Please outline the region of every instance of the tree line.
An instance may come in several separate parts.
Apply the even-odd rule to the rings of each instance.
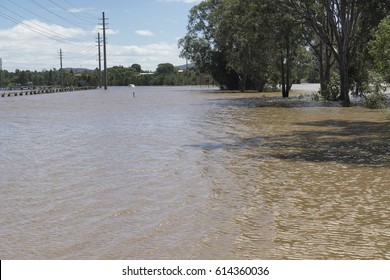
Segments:
[[[306,78],[319,81],[321,85],[320,93],[327,99],[343,101],[347,105],[350,101],[350,94],[360,95],[367,91],[374,77],[379,77],[383,81],[389,82],[390,46],[389,40],[390,34],[390,0],[363,1],[359,0],[212,0],[206,0],[191,8],[188,19],[187,33],[179,42],[182,57],[195,62],[200,71],[209,72],[218,83],[232,89],[256,89],[261,91],[270,85],[281,85],[283,97],[288,97],[292,82],[300,80],[305,72]]]
[[[202,73],[193,68],[189,68],[184,70],[176,67],[170,63],[160,63],[154,72],[142,71],[140,64],[134,64],[130,67],[116,66],[108,69],[108,84],[115,86],[125,86],[129,84],[144,86],[155,86],[168,85],[172,86],[213,84],[214,82],[211,75]]]
[[[213,84],[214,82],[211,75],[202,73],[192,68],[181,70],[169,63],[160,63],[155,72],[144,71],[139,64],[134,64],[130,67],[118,66],[111,67],[107,69],[108,83],[109,86],[125,86],[132,84],[139,86],[179,85],[198,85]],[[40,87],[44,86],[47,87],[54,86],[58,87],[65,86],[65,87],[72,86],[78,87],[87,86],[94,86],[98,87],[103,81],[104,77],[103,73],[99,73],[99,69],[91,70],[66,68],[68,69],[55,69],[39,71],[21,70],[16,69],[15,72],[9,72],[6,70],[1,70],[0,88]]]

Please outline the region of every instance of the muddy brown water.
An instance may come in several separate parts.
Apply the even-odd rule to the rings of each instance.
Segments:
[[[389,113],[357,107],[343,108],[339,106],[300,102],[271,101],[257,93],[215,93],[209,89],[164,87],[112,88],[107,91],[99,90],[0,99],[0,259],[390,259],[390,130]]]

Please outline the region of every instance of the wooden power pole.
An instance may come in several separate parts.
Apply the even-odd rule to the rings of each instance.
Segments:
[[[102,15],[103,27],[103,50],[104,68],[104,89],[107,90],[108,81],[107,64],[107,59],[106,42],[106,21],[105,14],[103,11]]]
[[[98,52],[99,68],[99,85],[100,89],[102,86],[102,82],[101,71],[102,73],[101,64],[101,44],[100,33],[98,33]]]
[[[61,86],[64,87],[64,78],[63,65],[62,61],[63,57],[62,49],[60,49],[60,64],[61,80]]]

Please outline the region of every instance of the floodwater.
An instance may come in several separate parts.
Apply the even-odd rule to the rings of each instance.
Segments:
[[[105,90],[0,98],[0,259],[390,259],[390,130],[389,113],[357,107],[345,108],[330,104],[313,103],[303,106],[300,101],[269,100],[260,93],[217,93],[211,90],[187,87],[115,87]]]

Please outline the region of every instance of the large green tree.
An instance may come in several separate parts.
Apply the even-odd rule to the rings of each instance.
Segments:
[[[374,59],[374,67],[377,72],[383,77],[383,79],[390,83],[390,16],[389,16],[381,22],[378,29],[375,34],[375,38],[371,41],[370,46],[370,53]]]
[[[320,40],[330,49],[337,63],[340,82],[340,94],[339,99],[349,104],[350,100],[349,95],[351,87],[356,77],[361,77],[362,74],[353,75],[351,70],[364,60],[365,52],[365,48],[372,32],[372,29],[376,27],[381,19],[388,13],[390,4],[389,0],[376,0],[372,1],[350,0],[287,0],[288,4],[296,13],[297,17],[301,17],[306,25],[310,27],[317,35]]]
[[[224,4],[224,0],[208,0],[202,2],[191,9],[188,17],[187,34],[179,40],[179,46],[181,49],[181,57],[185,58],[195,63],[197,68],[201,72],[210,73],[218,83],[232,89],[237,87],[238,83],[238,75],[232,71],[228,70],[227,50],[218,41],[218,37],[216,33],[221,19],[221,11]]]
[[[215,32],[217,41],[220,47],[225,50],[227,65],[227,69],[236,72],[239,78],[241,90],[245,90],[247,85],[248,80],[253,83],[252,87],[262,90],[268,74],[269,66],[272,62],[272,55],[266,55],[276,48],[272,47],[274,43],[269,33],[263,31],[266,24],[262,16],[262,12],[265,8],[264,1],[252,0],[227,0],[220,8],[220,21]]]
[[[291,82],[290,76],[301,33],[296,32],[300,26],[288,9],[280,9],[281,0],[276,1],[260,0],[228,0],[222,1],[211,0],[202,2],[190,11],[187,36],[180,40],[179,45],[182,49],[182,56],[195,62],[199,68],[213,74],[214,78],[221,83],[225,80],[229,81],[235,75],[238,79],[241,90],[245,90],[249,84],[251,88],[262,90],[265,82],[276,75],[281,77],[277,80],[282,84],[283,96],[287,97]]]
[[[269,25],[269,29],[274,36],[275,48],[278,52],[277,58],[279,59],[280,78],[282,89],[282,93],[283,97],[289,97],[289,92],[292,84],[291,73],[292,69],[297,62],[298,53],[302,44],[302,26],[290,9],[285,4],[285,0],[279,0],[275,1],[266,1],[269,7],[267,16],[270,20]]]

